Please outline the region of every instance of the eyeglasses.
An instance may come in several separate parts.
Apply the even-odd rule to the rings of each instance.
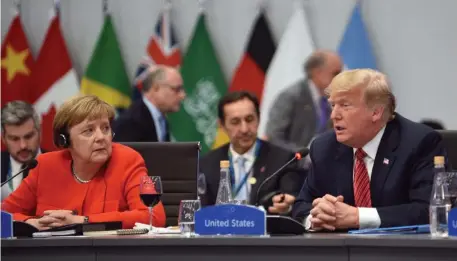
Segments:
[[[177,93],[184,92],[185,90],[183,86],[184,85],[179,85],[177,86],[165,83],[161,83],[160,85],[166,86],[170,88]]]

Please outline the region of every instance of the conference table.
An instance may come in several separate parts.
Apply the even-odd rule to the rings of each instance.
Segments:
[[[186,238],[178,235],[171,236],[159,235],[115,236],[93,237],[65,237],[13,239],[1,239],[1,259],[18,261],[33,260],[98,261],[168,260],[172,261],[176,260],[183,261],[190,260],[207,261],[253,261],[257,260],[268,261],[310,260],[315,261],[370,261],[385,260],[394,261],[399,260],[406,261],[410,260],[421,261],[457,260],[457,238],[448,238],[440,239],[432,238],[428,235],[356,235],[329,233],[317,233],[298,236],[233,237],[223,236]]]

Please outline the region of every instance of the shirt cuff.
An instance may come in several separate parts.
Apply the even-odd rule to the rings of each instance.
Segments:
[[[376,208],[358,208],[359,222],[359,229],[379,228],[381,221],[378,213]]]
[[[308,215],[304,221],[303,226],[304,224],[305,229],[309,232],[316,232],[322,229],[319,228],[315,229],[310,228],[312,227],[311,219],[313,217],[310,215]]]

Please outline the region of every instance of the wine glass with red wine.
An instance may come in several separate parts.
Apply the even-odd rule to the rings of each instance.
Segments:
[[[163,190],[162,189],[162,185],[160,176],[142,176],[140,183],[140,197],[142,201],[149,209],[149,218],[150,232],[152,229],[152,211],[154,206],[160,202]]]

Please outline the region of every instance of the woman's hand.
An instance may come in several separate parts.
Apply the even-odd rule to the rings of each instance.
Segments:
[[[73,214],[73,211],[67,210],[45,210],[44,213],[45,217],[51,218],[54,222],[48,224],[49,227],[57,227],[66,225],[73,224],[83,223],[85,218],[84,216],[80,216],[76,215]]]
[[[44,216],[40,218],[32,218],[25,221],[27,223],[33,226],[39,230],[45,230],[51,228],[50,225],[51,224],[58,222],[59,221],[55,218],[47,216]]]

